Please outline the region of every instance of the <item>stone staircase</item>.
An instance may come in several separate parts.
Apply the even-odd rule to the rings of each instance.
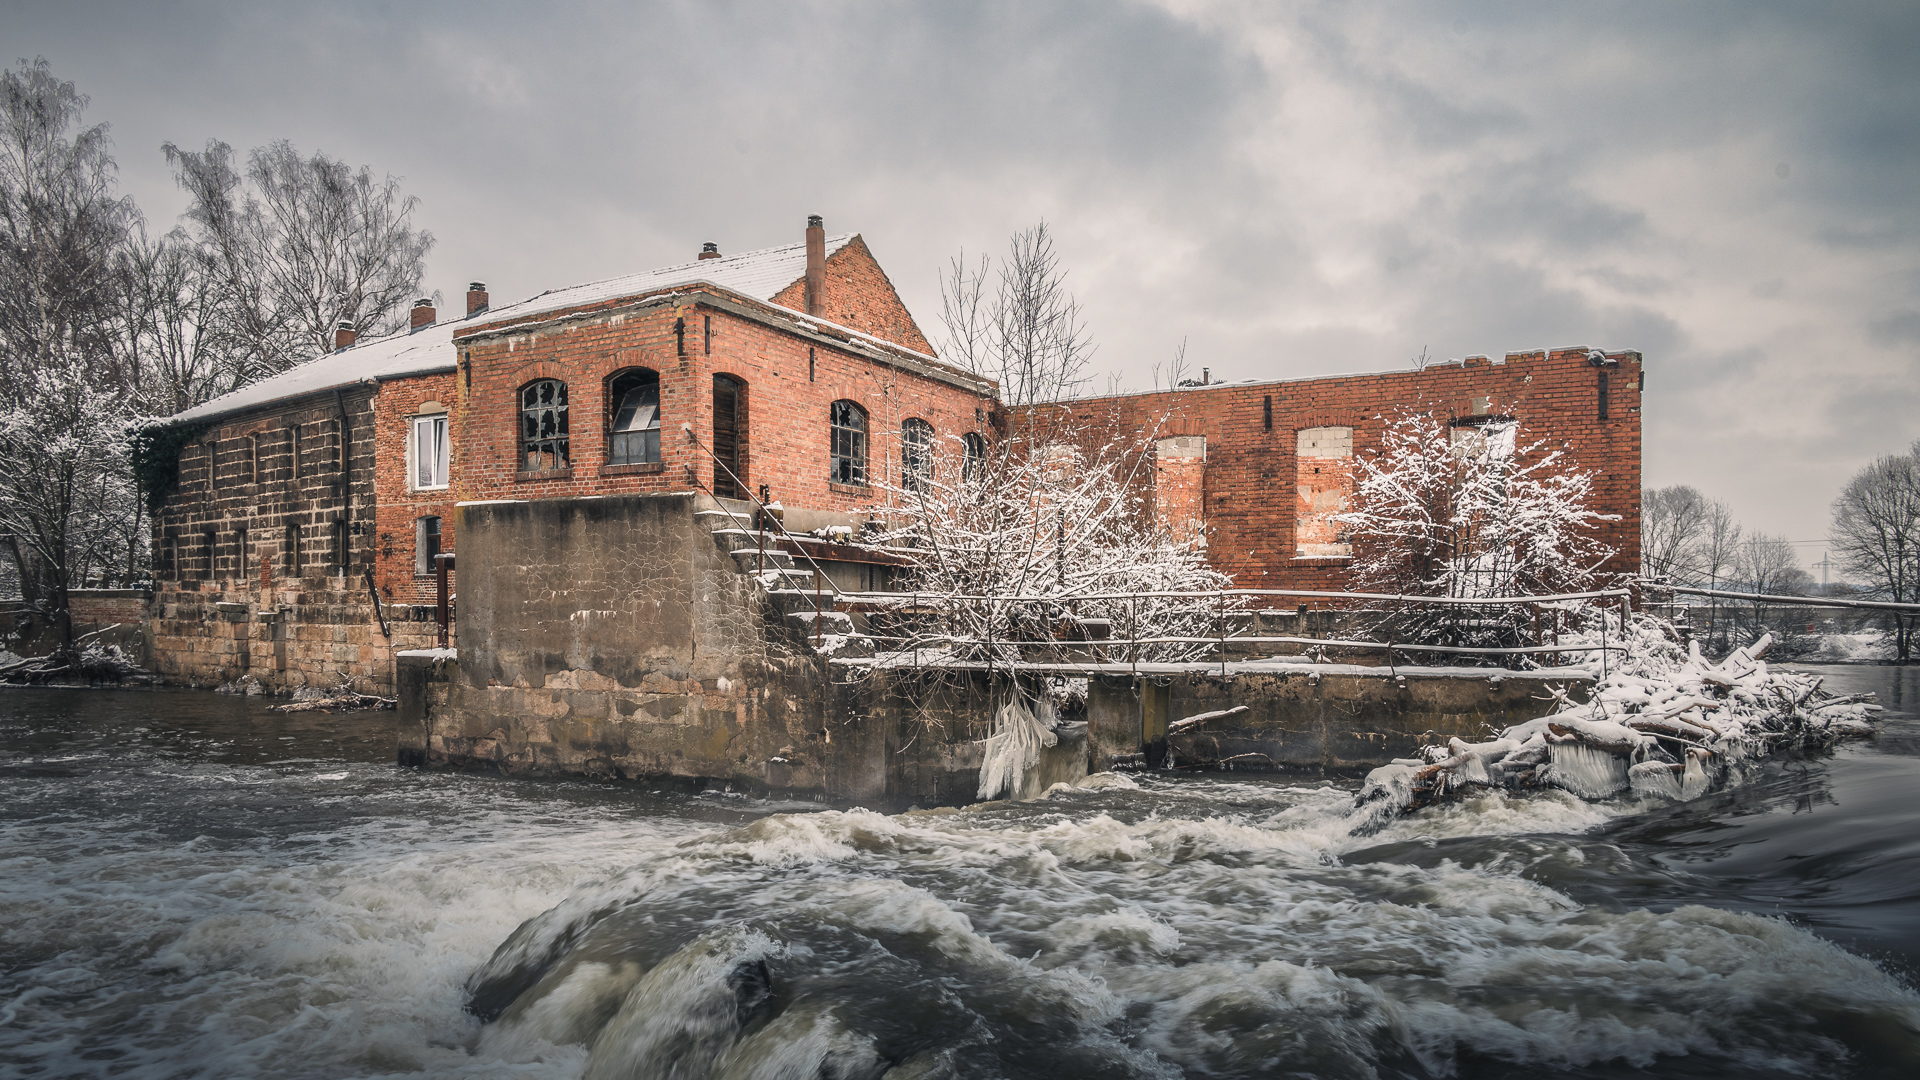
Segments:
[[[821,654],[829,658],[870,657],[874,652],[864,614],[833,610],[836,590],[805,560],[777,548],[778,530],[759,531],[750,527],[756,518],[753,504],[744,500],[709,498],[715,507],[695,511],[696,521],[706,528],[722,551],[729,554],[739,574],[753,578],[775,612]]]

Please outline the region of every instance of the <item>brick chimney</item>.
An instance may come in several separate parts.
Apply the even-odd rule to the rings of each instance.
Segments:
[[[334,336],[334,346],[336,350],[341,350],[351,347],[357,338],[354,322],[343,320],[337,323]]]
[[[698,256],[698,260],[719,259],[721,255],[715,242],[704,242]]]
[[[410,332],[434,324],[436,320],[436,309],[433,300],[429,297],[422,297],[414,302],[411,312]]]
[[[486,283],[482,281],[475,281],[470,283],[466,296],[466,313],[469,317],[486,310],[489,306],[489,298]]]
[[[825,297],[825,276],[824,272],[825,250],[823,220],[820,215],[810,215],[805,234],[806,268],[805,273],[805,299],[807,315],[818,316],[822,314]]]

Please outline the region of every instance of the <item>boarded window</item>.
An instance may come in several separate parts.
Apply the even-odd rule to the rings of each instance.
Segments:
[[[570,466],[570,443],[567,386],[562,381],[547,379],[528,384],[521,392],[521,453],[520,470],[529,472],[565,468]]]
[[[612,412],[609,422],[608,464],[616,465],[656,463],[660,461],[659,375],[641,368],[619,373],[610,381],[608,399]]]
[[[867,481],[867,414],[857,403],[847,400],[838,400],[830,405],[830,481],[851,485],[865,485]]]
[[[1347,526],[1334,519],[1348,509],[1353,491],[1353,429],[1349,427],[1318,427],[1298,430],[1296,456],[1297,500],[1295,528],[1296,557],[1350,557],[1352,552]]]
[[[435,573],[435,558],[441,553],[441,519],[435,515],[418,518],[416,524],[416,575],[429,575]]]

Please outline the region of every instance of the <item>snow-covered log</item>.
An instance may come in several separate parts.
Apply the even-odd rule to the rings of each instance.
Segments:
[[[1704,793],[1744,763],[1790,747],[1818,748],[1870,732],[1871,695],[1833,696],[1822,691],[1818,675],[1772,670],[1763,658],[1773,641],[1769,634],[1713,665],[1703,659],[1696,642],[1682,652],[1656,620],[1641,618],[1630,627],[1628,659],[1598,675],[1591,699],[1581,704],[1560,693],[1551,713],[1509,728],[1490,741],[1471,743],[1458,739],[1426,748],[1422,758],[1399,760],[1370,773],[1357,801],[1414,809],[1490,789],[1523,790],[1556,787],[1586,798],[1603,798],[1625,792],[1688,800]]]

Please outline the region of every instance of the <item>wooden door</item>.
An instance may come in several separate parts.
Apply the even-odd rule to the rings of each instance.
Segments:
[[[732,498],[744,498],[745,477],[741,465],[741,430],[743,426],[744,387],[739,381],[724,375],[715,375],[713,382],[713,446],[716,459],[713,490],[717,496]]]

